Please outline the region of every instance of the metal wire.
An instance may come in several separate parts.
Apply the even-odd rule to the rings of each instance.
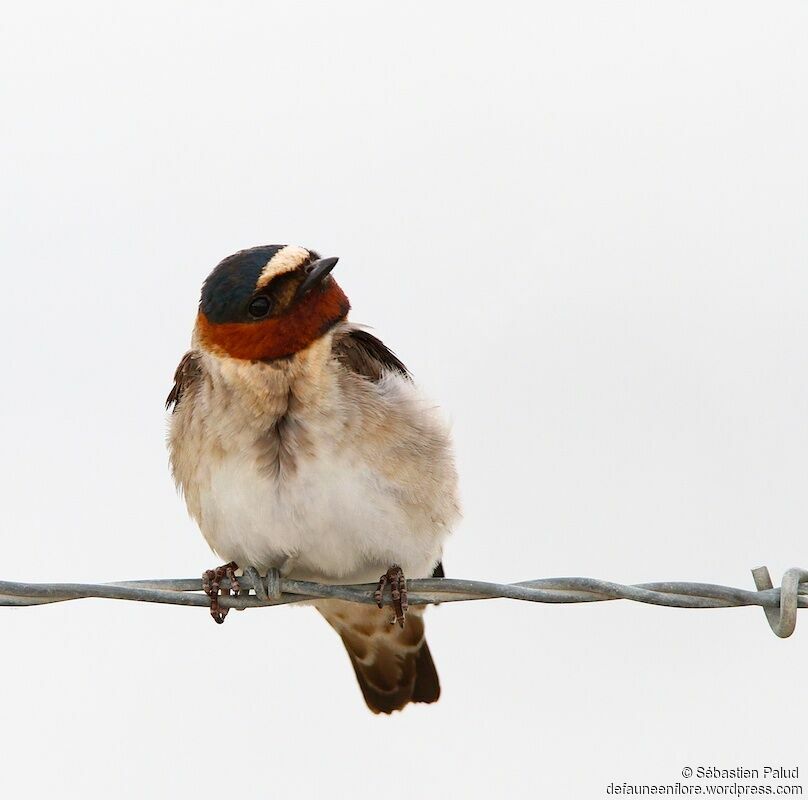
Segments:
[[[540,579],[511,584],[444,578],[408,580],[410,606],[499,598],[545,603],[583,603],[622,599],[662,606],[704,609],[759,605],[764,609],[768,623],[777,636],[785,639],[795,631],[797,608],[808,608],[808,570],[794,568],[785,572],[780,588],[774,588],[767,567],[759,567],[752,571],[757,591],[704,583],[664,582],[628,585],[588,578],[574,577]],[[210,600],[202,591],[201,578],[132,581],[101,584],[66,583],[61,584],[0,582],[0,606],[31,606],[91,597],[203,607],[209,606]],[[361,603],[374,603],[373,593],[375,585],[329,585],[281,578],[277,570],[270,570],[268,576],[262,577],[251,567],[238,579],[243,593],[238,597],[222,596],[219,602],[222,608],[248,608],[279,605],[329,598]],[[229,581],[222,579],[221,588],[229,588]]]

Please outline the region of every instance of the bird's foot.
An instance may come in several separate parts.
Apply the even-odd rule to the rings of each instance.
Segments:
[[[234,571],[239,568],[234,561],[216,568],[205,571],[202,577],[202,589],[210,598],[210,613],[214,621],[218,624],[223,624],[229,609],[220,607],[219,602],[221,580],[226,577],[230,582],[230,588],[226,590],[228,596],[232,595],[237,597],[241,589]]]
[[[381,610],[384,606],[383,598],[385,585],[390,585],[392,604],[395,616],[391,624],[397,623],[402,628],[404,627],[405,619],[408,608],[408,597],[406,579],[401,567],[393,565],[380,578],[374,594],[375,601]]]

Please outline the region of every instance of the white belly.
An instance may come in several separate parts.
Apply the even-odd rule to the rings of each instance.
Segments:
[[[401,502],[395,488],[347,452],[300,461],[294,474],[278,478],[261,475],[254,461],[242,452],[233,452],[207,465],[207,485],[200,495],[200,526],[210,546],[223,560],[264,570],[277,566],[285,575],[301,579],[350,582],[372,582],[393,563],[400,565],[410,577],[428,576],[440,558],[443,539],[447,532],[442,525],[425,525],[423,514],[415,514]]]

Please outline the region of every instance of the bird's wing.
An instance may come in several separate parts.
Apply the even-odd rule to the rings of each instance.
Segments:
[[[400,359],[379,339],[362,328],[345,323],[338,330],[334,340],[332,352],[343,365],[354,372],[374,381],[378,381],[385,372],[397,372],[407,379],[412,380],[410,372]],[[443,565],[440,561],[434,571],[432,577],[445,577]]]
[[[385,372],[396,372],[411,381],[411,376],[407,368],[395,354],[378,338],[361,328],[346,324],[341,326],[334,339],[332,352],[341,363],[352,371],[374,381],[378,381]]]
[[[348,652],[366,703],[374,713],[390,713],[412,702],[433,703],[440,695],[439,679],[425,639],[421,611],[410,611],[404,630],[390,624],[388,615],[378,613],[377,609],[330,601],[316,604],[322,614],[341,636]],[[341,364],[353,372],[375,382],[379,381],[385,373],[397,373],[409,380],[413,379],[403,362],[380,340],[365,330],[349,324],[342,324],[336,333],[332,352]],[[432,577],[444,577],[443,565],[438,563]]]
[[[166,409],[171,408],[175,410],[183,395],[188,389],[193,384],[198,380],[201,374],[201,368],[199,364],[199,356],[197,352],[193,351],[189,351],[184,355],[175,372],[174,379],[174,384],[166,400]]]

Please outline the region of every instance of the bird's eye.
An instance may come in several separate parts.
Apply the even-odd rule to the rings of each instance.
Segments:
[[[272,300],[265,295],[259,295],[252,300],[248,309],[249,313],[253,318],[258,319],[265,317],[271,312],[274,304]]]

